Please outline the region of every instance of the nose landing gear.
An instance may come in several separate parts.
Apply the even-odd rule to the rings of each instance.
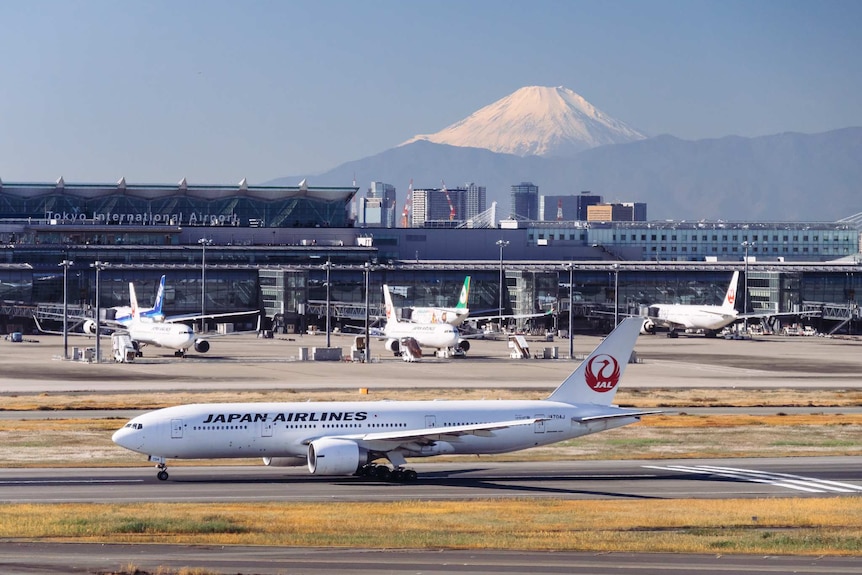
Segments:
[[[158,468],[157,477],[160,481],[166,481],[169,477],[167,470],[167,466],[166,461],[164,457],[156,456],[149,456],[149,461],[156,463]]]

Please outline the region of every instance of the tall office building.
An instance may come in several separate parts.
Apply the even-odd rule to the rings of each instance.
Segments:
[[[623,202],[622,205],[624,206],[631,207],[633,212],[633,221],[647,221],[647,204],[640,202]]]
[[[588,191],[583,191],[577,196],[577,203],[576,220],[583,221],[588,220],[588,212],[589,206],[597,205],[603,203],[603,198],[599,195],[595,195]]]
[[[511,205],[510,216],[514,218],[529,220],[533,221],[537,220],[539,216],[538,207],[538,187],[531,182],[522,182],[519,184],[511,186]]]
[[[446,195],[441,188],[428,188],[418,189],[414,188],[413,193],[411,216],[411,227],[421,228],[427,226],[429,222],[438,222],[439,225],[449,221],[451,210]]]
[[[603,203],[588,207],[588,221],[646,221],[646,203],[625,202],[623,203]]]
[[[459,219],[466,220],[474,218],[479,214],[485,211],[486,207],[486,187],[477,185],[473,182],[465,184],[464,193],[463,192],[464,202],[463,210],[459,214]]]
[[[412,208],[410,219],[411,227],[454,227],[467,220],[476,216],[485,210],[486,194],[486,188],[469,182],[465,187],[451,188],[426,188],[413,190]]]
[[[572,195],[539,195],[539,221],[570,221],[579,220],[578,215],[580,200],[580,196],[571,194]]]
[[[382,227],[389,228],[396,227],[396,188],[389,184],[381,182],[372,182],[365,198],[360,198],[357,219],[360,227]]]
[[[603,204],[602,196],[592,194],[588,191],[583,191],[579,194],[563,195],[539,195],[539,221],[588,221],[588,207]],[[640,204],[624,203],[625,206],[632,207],[635,221],[646,221],[646,204]]]

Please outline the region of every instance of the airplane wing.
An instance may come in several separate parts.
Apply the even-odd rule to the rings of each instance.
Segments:
[[[203,319],[209,319],[244,316],[255,314],[261,314],[260,310],[256,309],[257,310],[252,310],[233,312],[229,312],[213,314],[187,314],[166,316],[163,321],[165,323],[173,323],[198,320]]]
[[[779,317],[815,317],[821,315],[820,310],[809,310],[811,311],[789,312],[755,312],[737,315],[737,319],[753,319]]]
[[[95,331],[92,333],[73,331],[93,318],[78,316],[69,316],[67,327],[67,336],[80,336],[95,337]],[[113,333],[126,331],[127,327],[118,322],[114,322],[109,320],[106,320],[101,323],[100,328],[102,335],[108,335],[108,332]],[[42,326],[38,317],[34,314],[32,317],[38,331],[45,334],[56,335],[63,335],[63,331],[59,330],[50,330]]]
[[[525,314],[515,314],[501,315],[497,314],[491,315],[475,315],[471,314],[466,320],[483,320],[506,319],[523,319],[549,316],[553,314],[554,310],[550,308],[550,310]]]
[[[432,443],[436,441],[451,441],[465,435],[491,436],[495,430],[518,426],[532,425],[537,422],[547,420],[547,418],[527,418],[507,421],[458,426],[434,427],[412,430],[377,432],[363,434],[339,436],[344,439],[350,439],[376,450],[392,450],[405,443]],[[310,443],[313,439],[309,439],[304,443]]]

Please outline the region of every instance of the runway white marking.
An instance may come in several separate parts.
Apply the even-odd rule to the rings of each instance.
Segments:
[[[143,483],[144,479],[96,479],[64,480],[47,479],[43,480],[4,480],[0,481],[0,486],[7,485],[62,485],[85,484],[116,484]]]
[[[772,473],[755,470],[703,465],[699,466],[669,465],[671,466],[644,466],[645,468],[696,474],[704,474],[734,479],[748,482],[769,484],[779,487],[813,493],[849,493],[862,492],[862,486],[852,484],[783,473]]]

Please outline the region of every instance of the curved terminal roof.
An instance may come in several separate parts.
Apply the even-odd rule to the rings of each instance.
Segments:
[[[0,194],[24,198],[36,198],[60,193],[75,197],[94,199],[119,194],[148,200],[175,197],[188,197],[209,200],[214,200],[231,197],[243,197],[269,201],[273,201],[296,198],[307,198],[324,201],[347,201],[358,191],[358,187],[312,187],[304,180],[296,186],[250,186],[245,179],[235,186],[213,185],[196,185],[188,184],[185,178],[175,185],[159,184],[128,184],[124,177],[114,184],[67,184],[62,177],[53,183],[8,183],[0,181]]]

